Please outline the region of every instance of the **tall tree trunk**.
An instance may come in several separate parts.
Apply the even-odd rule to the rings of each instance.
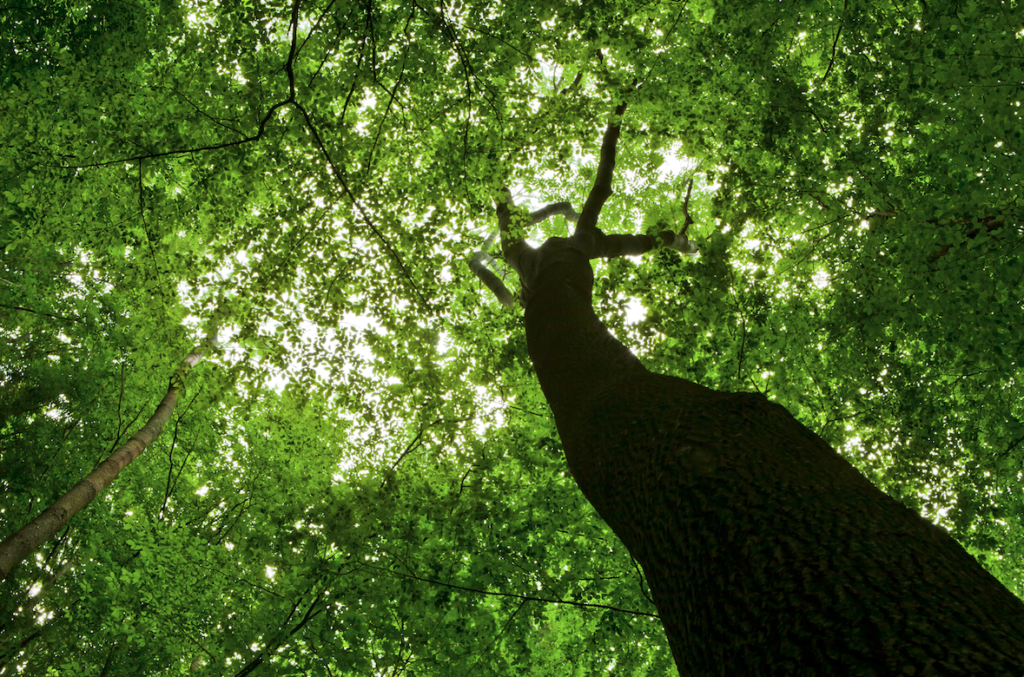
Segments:
[[[159,436],[176,405],[179,393],[184,387],[184,375],[202,358],[202,352],[196,349],[184,359],[172,378],[166,394],[147,423],[123,445],[115,451],[94,470],[29,523],[0,543],[0,580],[4,579],[22,560],[59,532],[73,516],[86,506],[116,478],[122,470],[139,456],[145,448]]]
[[[525,318],[530,355],[555,418],[571,472],[588,499],[643,566],[681,675],[1024,675],[1024,604],[982,568],[951,536],[875,488],[863,475],[784,409],[758,394],[718,392],[682,379],[651,373],[604,327],[591,308],[592,271],[584,255],[546,267],[535,280]]]
[[[835,451],[781,407],[758,394],[719,392],[679,378],[650,373],[606,328],[592,309],[593,273],[588,259],[646,252],[658,243],[651,236],[604,235],[597,226],[599,212],[610,193],[621,104],[606,132],[595,182],[571,238],[552,238],[534,250],[517,233],[509,196],[497,206],[503,253],[521,279],[529,353],[554,416],[570,470],[585,495],[643,567],[681,675],[1024,675],[1024,604],[990,575],[948,534],[881,492]],[[685,253],[695,253],[684,232],[660,234],[663,243]]]

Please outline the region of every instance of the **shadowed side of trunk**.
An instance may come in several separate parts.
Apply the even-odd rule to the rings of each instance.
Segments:
[[[843,458],[780,406],[758,394],[718,392],[686,380],[650,373],[630,351],[610,334],[593,310],[590,259],[642,254],[659,245],[691,257],[698,252],[687,236],[690,185],[682,205],[682,229],[649,235],[604,234],[597,225],[602,206],[610,195],[623,104],[619,104],[605,132],[594,185],[580,215],[562,202],[528,215],[515,210],[507,188],[497,204],[503,256],[519,276],[530,357],[556,422],[571,473],[586,496],[643,567],[681,675],[947,675],[1024,676],[1024,603],[1007,590],[946,533],[881,492]],[[556,211],[577,222],[570,238],[551,238],[536,249],[525,241],[523,225]],[[479,277],[506,303],[513,297],[495,275]]]
[[[685,675],[848,674],[1021,675],[1024,670],[1024,605],[976,562],[950,536],[881,492],[837,453],[781,407],[756,394],[718,392],[681,379],[650,373],[611,335],[593,312],[591,300],[592,272],[584,256],[546,266],[536,278],[525,318],[530,355],[556,420],[571,471],[586,496],[644,568],[680,672]]]

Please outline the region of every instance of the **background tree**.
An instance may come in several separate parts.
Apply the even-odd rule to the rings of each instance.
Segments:
[[[1012,1],[906,7],[890,3],[501,3],[258,3],[199,7],[175,2],[111,4],[72,1],[21,4],[0,14],[0,200],[2,383],[0,537],[14,531],[91,469],[161,396],[168,370],[201,339],[204,321],[220,317],[225,351],[194,371],[189,396],[147,458],[4,583],[1,650],[6,671],[40,675],[53,667],[77,674],[273,671],[471,674],[493,672],[665,674],[672,664],[644,582],[624,550],[573,487],[526,355],[521,323],[486,297],[464,263],[490,226],[493,191],[508,182],[524,204],[581,198],[593,177],[595,142],[615,86],[641,82],[620,147],[623,182],[603,221],[627,232],[672,217],[691,174],[702,256],[690,266],[622,260],[597,269],[597,311],[650,368],[727,390],[765,390],[895,497],[941,523],[1010,588],[1021,593],[1021,392],[1020,121],[1021,44]],[[557,219],[532,237],[566,232]]]

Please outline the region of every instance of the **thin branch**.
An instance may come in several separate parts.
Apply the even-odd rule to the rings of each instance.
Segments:
[[[822,79],[823,81],[828,79],[835,62],[836,50],[838,42],[842,29],[842,25],[840,25],[836,32],[836,33],[832,47],[832,51],[829,65]]]
[[[394,471],[404,458],[419,446],[419,445],[427,426],[421,426],[421,427],[417,434],[407,446],[392,465],[390,470]],[[385,478],[382,482],[382,486],[387,483],[387,473],[385,473]]]
[[[363,220],[394,260],[420,303],[422,308],[426,309],[428,305],[400,256],[391,244],[379,230],[361,204],[357,199],[345,180],[343,175],[328,152],[309,114],[302,105],[297,102],[292,102],[302,115],[318,149],[326,160],[343,191]]]
[[[546,414],[541,414],[524,408],[509,404],[506,404],[506,407],[510,409],[516,410],[542,418],[546,418]]]
[[[197,113],[206,118],[216,125],[224,128],[233,133],[241,135],[242,133],[240,130],[228,125],[219,119],[212,116],[204,111],[195,103],[184,94],[172,88],[170,90],[193,108]]]
[[[305,39],[295,52],[296,55],[300,53],[314,33],[315,34],[323,20],[330,12],[336,1],[337,0],[331,0],[327,6],[321,13],[312,26]]]
[[[466,417],[459,419],[438,419],[428,424],[422,425],[416,436],[407,446],[392,465],[390,469],[392,471],[396,470],[401,461],[419,446],[423,436],[427,429],[444,423],[460,423],[472,420],[472,417]],[[387,478],[382,482],[382,486],[387,483]]]
[[[647,601],[656,607],[653,600],[645,589],[644,582],[645,581],[644,576],[640,569],[636,560],[631,554],[630,556],[631,561],[640,579],[640,591]]]
[[[165,495],[157,516],[158,521],[162,520],[169,498],[174,474],[173,457],[173,452],[177,443],[179,427],[181,419],[178,417],[175,422],[174,430],[168,452],[168,460],[169,466],[165,489]]]
[[[235,677],[244,677],[255,670],[263,663],[264,659],[262,651],[256,658],[251,661],[235,674]]]
[[[310,605],[302,620],[290,631],[289,636],[296,634],[300,630],[311,620],[321,613],[324,609],[322,607],[314,613],[314,610],[322,598],[326,590],[321,590]]]
[[[192,642],[210,657],[214,662],[218,659],[208,649],[195,639],[182,630],[181,635],[187,639]]]
[[[68,323],[75,322],[81,321],[77,319],[70,319],[65,317],[31,309],[19,306],[13,306],[4,304],[0,304],[1,307],[19,311],[26,312],[48,317]]]
[[[65,528],[54,545],[49,554],[43,561],[42,566],[46,567],[54,556],[60,547],[64,545],[69,535],[73,525],[69,524]]]
[[[514,594],[489,591],[446,583],[409,574],[398,572],[388,568],[371,565],[364,562],[361,566],[391,574],[400,577],[408,578],[435,585],[468,592],[472,592],[484,595],[555,604],[561,604],[583,608],[599,608],[637,616],[644,616],[654,618],[661,618],[657,615],[649,613],[606,605],[586,603]]]
[[[490,652],[494,645],[503,634],[519,612],[525,605],[527,600],[523,600],[506,621],[499,632],[493,638],[489,644],[480,655],[477,656],[477,659],[465,674],[464,677],[468,677],[472,673],[483,658],[484,655]]]
[[[406,46],[403,56],[401,69],[395,82],[394,86],[389,93],[389,98],[388,103],[379,124],[367,158],[364,172],[366,176],[363,181],[368,179],[369,173],[372,169],[373,157],[387,119],[390,113],[405,72],[410,45]]]
[[[359,58],[355,65],[352,83],[347,96],[341,113],[337,119],[344,121],[346,115],[357,85],[359,81],[359,74],[365,54],[366,39],[364,35],[363,41],[359,49]]]
[[[262,138],[267,124],[278,109],[294,102],[290,98],[272,105],[265,116],[259,123],[257,133],[238,140],[200,146],[184,149],[166,151],[136,155],[103,162],[75,165],[42,165],[52,167],[56,166],[69,169],[86,169],[103,167],[141,161],[154,158],[184,156],[206,151],[218,150],[253,142]]]
[[[998,457],[1001,458],[1006,456],[1014,449],[1024,441],[1024,436],[1022,436],[1008,446],[1008,448],[1000,454],[998,454]]]
[[[528,60],[533,61],[534,59],[534,55],[527,53],[504,39],[499,35],[485,31],[477,26],[465,26],[470,30],[502,43]]]

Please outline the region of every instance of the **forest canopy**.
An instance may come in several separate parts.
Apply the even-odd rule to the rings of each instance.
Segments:
[[[25,0],[0,13],[0,539],[14,533],[126,441],[154,411],[180,361],[216,330],[162,435],[97,499],[1,584],[0,675],[256,674],[503,675],[671,675],[675,668],[640,569],[575,487],[526,351],[521,310],[499,306],[466,265],[495,226],[494,203],[503,185],[526,207],[565,199],[579,207],[593,179],[601,132],[617,102],[626,101],[613,195],[600,222],[607,233],[649,232],[683,221],[682,202],[693,179],[690,233],[701,257],[684,262],[668,253],[596,264],[594,297],[599,317],[651,369],[726,391],[760,391],[786,407],[887,493],[942,526],[1014,593],[1024,596],[1024,256],[1022,252],[1024,25],[1020,0],[944,2],[502,2],[225,2]],[[568,232],[558,217],[534,229],[532,242]]]

